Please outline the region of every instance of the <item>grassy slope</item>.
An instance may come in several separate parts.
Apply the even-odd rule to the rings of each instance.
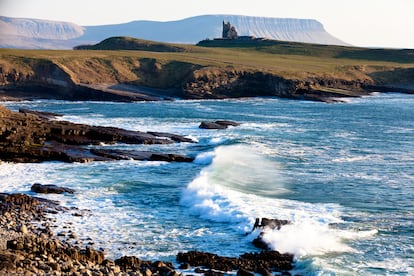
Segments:
[[[133,38],[129,37],[112,37],[102,41],[95,45],[82,45],[74,47],[77,50],[121,50],[119,49],[126,50],[145,50],[143,51],[149,50],[155,52],[180,52],[185,51],[185,47],[177,45],[146,40]]]
[[[159,47],[160,43],[148,43],[144,51],[120,50],[116,51],[102,50],[65,50],[24,50],[0,49],[0,65],[5,72],[9,68],[17,68],[24,73],[30,73],[31,68],[30,64],[31,60],[45,60],[52,61],[69,74],[76,83],[85,83],[89,84],[131,82],[156,87],[166,87],[174,84],[180,79],[191,73],[198,74],[204,74],[209,71],[220,70],[259,71],[276,75],[289,79],[324,78],[330,78],[346,80],[369,80],[373,78],[383,84],[393,84],[414,86],[411,69],[406,68],[414,68],[414,50],[398,50],[372,49],[318,45],[284,42],[268,41],[261,44],[233,44],[209,45],[217,47],[202,47],[198,46],[165,44],[170,48],[180,49],[179,52],[163,52],[157,51],[152,47]],[[137,40],[142,48],[142,40]],[[399,70],[396,78],[395,69]]]

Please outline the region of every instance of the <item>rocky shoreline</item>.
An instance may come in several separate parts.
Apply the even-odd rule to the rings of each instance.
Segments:
[[[77,208],[69,208],[60,206],[58,202],[22,194],[8,194],[0,193],[0,275],[103,275],[176,276],[185,274],[222,275],[227,272],[237,271],[237,275],[246,275],[251,276],[257,273],[267,276],[273,273],[283,273],[283,275],[290,275],[288,271],[293,268],[293,254],[281,254],[276,251],[263,251],[259,253],[246,253],[237,258],[223,257],[212,253],[193,251],[177,254],[177,261],[180,265],[177,269],[172,263],[160,261],[145,261],[133,256],[124,256],[115,260],[106,259],[103,251],[94,249],[90,247],[81,248],[65,240],[58,239],[53,232],[53,215],[62,212],[73,212],[72,215],[79,215]],[[71,237],[77,237],[73,232]]]
[[[104,250],[96,250],[89,246],[81,247],[78,236],[70,229],[66,229],[64,235],[52,232],[57,223],[54,216],[64,212],[77,216],[81,216],[88,211],[61,206],[58,202],[22,194],[10,194],[0,193],[0,275],[144,275],[177,276],[182,273],[187,274],[221,275],[230,271],[237,271],[237,275],[252,275],[256,273],[269,276],[274,272],[286,272],[293,268],[293,255],[280,253],[275,251],[264,251],[260,253],[247,253],[237,257],[223,257],[212,253],[193,251],[179,253],[177,257],[178,269],[171,263],[160,261],[145,261],[133,256],[124,256],[115,260],[110,260],[105,257]],[[100,161],[127,159],[175,162],[192,162],[194,158],[178,154],[110,149],[87,146],[103,143],[159,144],[182,143],[193,143],[191,139],[176,134],[157,132],[139,132],[110,127],[91,126],[58,120],[59,114],[21,109],[15,112],[0,106],[0,160],[11,162],[33,162],[52,161],[77,162]],[[34,183],[31,187],[31,192],[39,194],[58,193],[77,193],[72,189],[49,184]],[[202,122],[200,127],[208,129],[221,129],[240,124],[230,121],[216,121],[214,122]],[[263,223],[254,227],[264,227]]]
[[[171,263],[160,261],[145,261],[133,256],[124,256],[115,260],[110,260],[105,257],[104,250],[97,250],[89,246],[81,247],[77,235],[69,228],[64,236],[53,232],[56,222],[53,216],[62,212],[67,212],[74,216],[82,216],[88,210],[80,210],[74,207],[70,208],[62,206],[58,202],[22,194],[10,194],[0,193],[0,275],[105,275],[176,276],[184,274],[223,275],[231,271],[237,271],[237,275],[253,275],[257,273],[268,276],[274,272],[287,274],[294,266],[293,255],[266,250],[260,253],[246,253],[238,257],[223,257],[212,253],[195,251],[181,252],[177,256],[178,269]],[[131,131],[112,127],[104,127],[76,124],[56,119],[59,114],[21,109],[16,113],[0,105],[0,160],[10,162],[34,162],[53,161],[76,162],[102,161],[126,159],[175,162],[192,162],[195,158],[179,154],[99,148],[100,143],[160,144],[181,143],[194,143],[191,139],[172,133]],[[77,193],[72,189],[49,184],[34,183],[31,188],[31,192],[39,194],[56,193]],[[240,124],[230,121],[201,122],[200,128],[211,129],[222,129]],[[252,229],[281,223],[273,220],[263,220]]]
[[[91,126],[53,119],[60,114],[40,112],[22,109],[18,112],[14,112],[0,105],[0,160],[12,162],[33,162],[52,161],[75,162],[105,161],[116,160],[137,160],[179,162],[192,162],[194,158],[180,154],[159,152],[109,149],[102,149],[99,145],[103,143],[108,144],[122,143],[129,144],[150,144],[193,143],[191,139],[176,134],[157,132],[145,132],[133,131],[112,127]]]

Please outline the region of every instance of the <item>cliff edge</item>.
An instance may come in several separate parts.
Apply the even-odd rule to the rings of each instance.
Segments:
[[[192,99],[208,99],[265,96],[275,96],[287,98],[331,101],[339,97],[353,97],[367,94],[373,91],[394,91],[414,93],[414,50],[399,50],[373,49],[333,46],[263,40],[245,43],[238,40],[211,42],[216,45],[196,46],[171,44],[149,43],[133,39],[116,37],[105,41],[97,50],[59,51],[0,50],[0,96],[11,96],[27,98],[47,98],[71,100],[133,101],[148,100],[159,100],[175,98]],[[139,46],[139,50],[129,50],[134,41]],[[129,48],[113,48],[114,45],[125,45]],[[119,43],[123,38],[129,43]]]

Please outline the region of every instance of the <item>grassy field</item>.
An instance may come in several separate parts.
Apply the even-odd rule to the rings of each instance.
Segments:
[[[164,82],[165,86],[174,83],[177,79],[182,78],[192,72],[201,71],[228,70],[270,73],[287,79],[326,78],[338,78],[343,80],[370,79],[380,76],[381,82],[387,82],[387,72],[392,72],[392,82],[399,81],[395,73],[397,69],[403,85],[413,85],[412,71],[414,67],[414,50],[374,49],[310,44],[274,41],[264,41],[260,43],[250,43],[211,41],[200,46],[161,43],[127,38],[123,42],[122,38],[114,38],[111,44],[111,39],[103,41],[96,49],[101,50],[32,50],[0,49],[0,62],[3,72],[17,67],[22,72],[33,70],[33,64],[42,61],[54,63],[67,72],[75,82],[83,83],[122,82],[140,81],[150,85],[154,82]],[[139,50],[122,50],[122,45],[128,45],[128,49],[133,48],[134,42]],[[155,79],[154,73],[158,74]],[[103,50],[108,48],[113,50]]]
[[[294,55],[318,57],[323,58],[352,59],[374,61],[396,62],[399,63],[414,63],[414,50],[410,49],[394,49],[372,48],[351,47],[330,45],[311,44],[303,43],[268,40],[252,40],[248,41],[228,40],[206,40],[198,43],[197,46],[212,47],[246,49],[252,49],[255,51],[273,54],[284,55]]]

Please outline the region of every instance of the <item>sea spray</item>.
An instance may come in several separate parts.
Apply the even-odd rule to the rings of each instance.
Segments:
[[[188,207],[191,213],[216,221],[230,221],[244,224],[244,231],[249,228],[251,223],[254,218],[247,215],[246,212],[249,205],[250,197],[257,197],[258,194],[263,194],[268,196],[272,196],[287,191],[283,187],[283,181],[278,171],[278,167],[277,163],[266,159],[264,156],[243,145],[234,145],[230,146],[220,146],[213,152],[200,153],[194,161],[199,164],[208,164],[192,182],[188,184],[182,195],[180,203]],[[247,212],[251,214],[254,210]]]
[[[375,234],[375,232],[361,233],[345,230],[335,229],[331,224],[343,223],[341,217],[341,207],[334,204],[313,204],[283,199],[278,196],[288,192],[286,180],[282,175],[280,165],[262,154],[255,148],[244,145],[234,145],[230,146],[220,146],[213,152],[200,153],[195,162],[207,165],[194,180],[190,182],[183,192],[179,203],[186,206],[191,214],[211,221],[232,223],[234,230],[240,233],[250,233],[255,218],[264,217],[290,220],[290,224],[277,229],[266,228],[259,231],[255,231],[249,235],[250,243],[262,231],[262,239],[272,250],[276,250],[286,253],[293,253],[297,257],[312,256],[335,252],[354,252],[352,248],[346,244],[346,239],[350,239]]]

